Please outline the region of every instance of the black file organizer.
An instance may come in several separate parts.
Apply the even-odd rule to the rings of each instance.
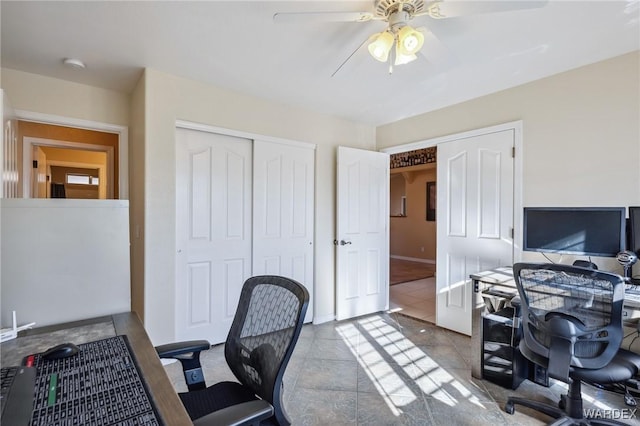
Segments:
[[[518,346],[523,334],[519,325],[519,306],[515,306],[505,307],[496,312],[483,314],[482,363],[482,377],[487,380],[509,389],[516,389],[525,378],[544,386],[549,386],[547,370],[530,362],[521,355]]]
[[[486,313],[482,317],[483,326],[482,351],[482,372],[483,378],[506,388],[516,389],[528,375],[528,364],[518,349],[521,331],[514,325],[516,318],[516,308],[506,307],[496,312]]]

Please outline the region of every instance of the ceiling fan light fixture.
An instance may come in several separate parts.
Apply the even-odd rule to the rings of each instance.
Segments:
[[[378,35],[374,41],[368,45],[368,49],[372,57],[377,60],[381,62],[386,62],[388,58],[389,53],[393,45],[394,41],[394,37],[389,31],[384,31]]]
[[[406,25],[399,30],[398,35],[398,41],[400,53],[407,56],[414,55],[421,49],[424,43],[424,35],[420,32],[416,30],[408,25]]]
[[[407,64],[417,59],[417,55],[413,54],[408,55],[403,53],[402,52],[400,48],[400,44],[399,41],[396,45],[394,66]]]

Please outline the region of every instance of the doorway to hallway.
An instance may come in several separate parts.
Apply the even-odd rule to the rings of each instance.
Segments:
[[[408,316],[435,324],[436,320],[436,295],[435,264],[412,261],[394,258],[390,258],[390,276],[389,311],[400,313]]]
[[[435,322],[435,303],[436,297],[434,276],[436,260],[435,186],[436,182],[436,147],[432,146],[390,154],[390,189],[389,196],[391,220],[390,225],[390,290],[389,299],[390,309],[418,319]]]

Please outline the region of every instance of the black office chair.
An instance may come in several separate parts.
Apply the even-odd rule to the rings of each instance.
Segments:
[[[292,279],[276,276],[258,276],[247,279],[242,289],[237,310],[225,344],[225,357],[228,365],[239,382],[222,382],[206,387],[199,359],[200,352],[210,348],[209,342],[205,340],[174,343],[155,347],[161,358],[175,358],[181,362],[189,392],[179,394],[182,401],[194,424],[226,425],[263,424],[287,425],[291,424],[283,405],[282,380],[287,365],[301,330],[309,300],[309,294],[305,287]]]
[[[504,408],[509,415],[514,413],[516,403],[534,409],[557,419],[554,425],[585,424],[624,424],[606,419],[584,419],[581,383],[585,382],[606,384],[626,381],[638,373],[640,365],[640,355],[619,348],[623,338],[622,319],[622,309],[624,297],[624,283],[622,277],[613,274],[591,269],[559,264],[538,264],[516,263],[512,269],[521,300],[523,335],[519,348],[524,357],[547,369],[549,376],[569,384],[568,395],[562,395],[557,407],[552,405],[516,397],[509,397]]]

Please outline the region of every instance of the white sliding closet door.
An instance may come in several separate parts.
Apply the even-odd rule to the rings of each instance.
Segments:
[[[314,258],[314,166],[315,150],[313,145],[271,142],[254,140],[253,228],[253,275],[279,275],[292,278],[303,284],[312,296],[306,315],[305,322],[311,321],[313,317]]]
[[[208,339],[212,344],[224,342],[235,313],[242,285],[251,274],[252,142],[247,139],[201,131],[177,128],[176,133],[176,311],[176,339]]]

